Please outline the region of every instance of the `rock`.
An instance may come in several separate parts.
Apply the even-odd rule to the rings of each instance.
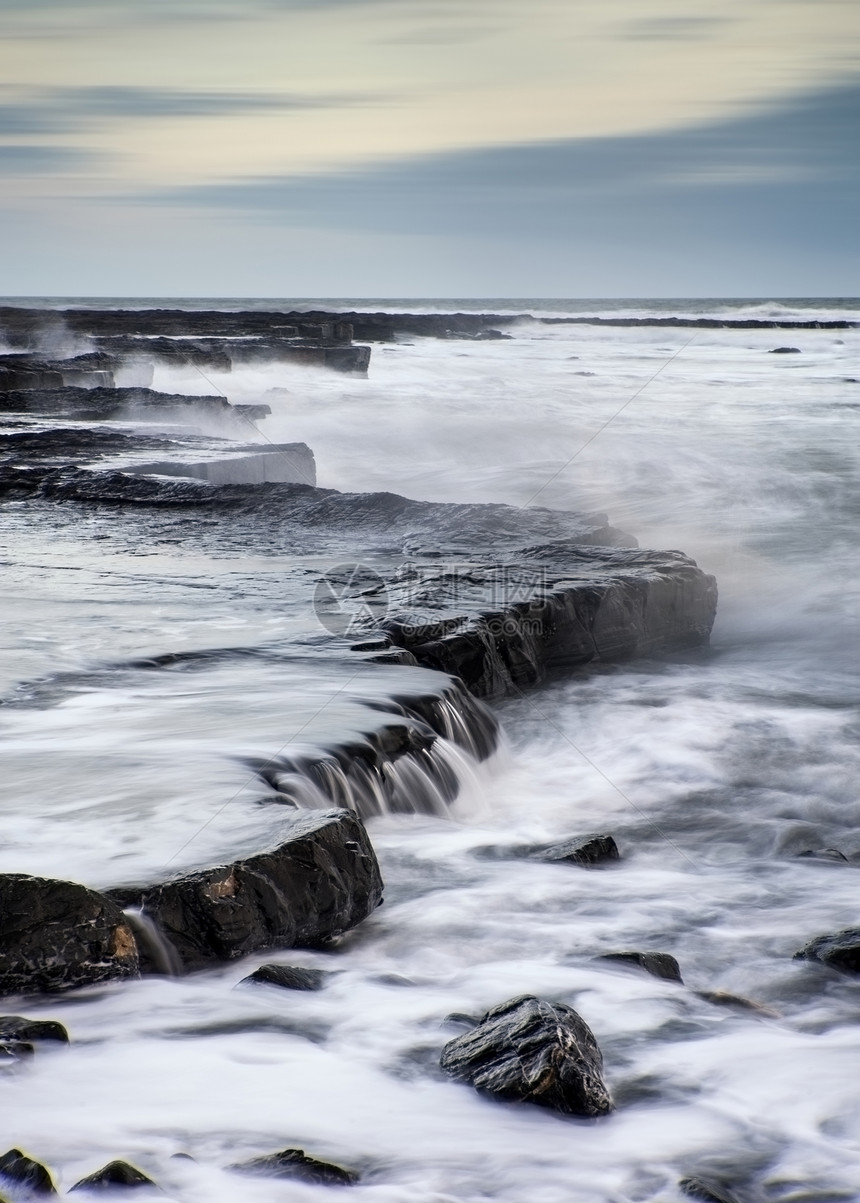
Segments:
[[[0,1040],[0,1063],[6,1064],[19,1062],[34,1054],[35,1050],[32,1043],[10,1040]]]
[[[683,984],[678,961],[671,954],[656,952],[620,951],[600,955],[599,959],[635,965],[654,977]]]
[[[441,1066],[450,1075],[500,1099],[529,1102],[567,1114],[588,1117],[607,1115],[614,1107],[603,1078],[603,1061],[600,1049],[589,1027],[576,1011],[562,1003],[551,1003],[532,996],[523,996],[497,1006],[484,1015],[475,1027],[446,1044],[441,1053]]]
[[[36,1021],[17,1016],[0,1016],[0,1041],[12,1040],[35,1041],[52,1041],[68,1044],[69,1040],[68,1032],[63,1025],[55,1021]]]
[[[137,475],[155,475],[206,480],[215,485],[236,484],[287,483],[316,485],[316,470],[314,454],[305,443],[277,444],[272,443],[261,447],[248,454],[222,453],[219,457],[196,461],[164,460],[121,467],[122,471]]]
[[[254,972],[241,980],[239,984],[260,983],[298,991],[318,991],[323,987],[327,974],[323,971],[312,968],[305,968],[271,963],[262,965]]]
[[[534,851],[530,854],[531,858],[549,862],[565,862],[586,867],[621,859],[615,840],[610,834],[602,833],[571,838],[564,842]]]
[[[114,891],[124,904],[138,906],[176,953],[182,970],[187,972],[220,961],[233,960],[264,949],[322,945],[366,918],[381,902],[383,886],[378,863],[362,821],[352,811],[338,810],[294,812],[288,820],[289,838],[276,847],[244,859],[187,874],[148,889]]]
[[[822,849],[809,849],[796,853],[797,858],[811,859],[839,863],[850,863],[848,857],[838,849],[832,848],[826,848]]]
[[[0,1156],[0,1178],[19,1186],[34,1194],[53,1195],[57,1193],[50,1171],[42,1164],[32,1159],[16,1147]]]
[[[779,1018],[778,1012],[752,1000],[723,991],[696,991],[696,996],[707,1002],[717,1006],[732,1007],[742,1010],[754,1012],[764,1017],[773,1018]]]
[[[846,928],[835,933],[820,936],[810,942],[795,954],[794,959],[804,959],[817,961],[843,972],[860,973],[860,928]]]
[[[308,1155],[302,1149],[289,1148],[280,1152],[233,1165],[231,1169],[244,1173],[293,1179],[320,1185],[352,1185],[359,1181],[359,1174],[334,1164],[322,1161]]]
[[[704,1179],[696,1176],[692,1176],[679,1181],[679,1188],[681,1192],[690,1198],[701,1200],[705,1203],[739,1203],[737,1196],[730,1190],[726,1184],[715,1179]]]
[[[4,916],[0,937],[0,994],[58,991],[77,986],[138,976],[139,964],[134,936],[121,910],[109,899],[79,884],[18,874],[2,874],[0,878],[0,913]]]
[[[781,346],[773,349],[768,353],[772,354],[790,354],[801,353],[799,348],[787,346]]]
[[[95,1172],[81,1179],[70,1188],[70,1192],[75,1190],[96,1191],[107,1191],[120,1188],[156,1187],[156,1183],[139,1169],[122,1160],[114,1160]]]

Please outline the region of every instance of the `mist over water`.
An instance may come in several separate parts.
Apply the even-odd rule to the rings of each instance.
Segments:
[[[677,1180],[690,1172],[727,1178],[741,1200],[859,1199],[860,1119],[858,988],[853,979],[791,957],[811,937],[858,923],[860,724],[858,521],[860,514],[860,332],[622,329],[523,323],[504,342],[413,340],[375,346],[367,381],[275,364],[236,369],[230,376],[159,367],[153,387],[271,404],[261,438],[310,444],[323,488],[602,512],[646,546],[682,548],[718,578],[722,600],[710,650],[581,673],[499,706],[503,748],[482,766],[458,756],[462,793],[446,815],[383,815],[368,824],[386,879],[386,904],[333,950],[261,956],[185,979],[152,979],[27,1006],[27,1014],[64,1021],[75,1042],[3,1080],[8,1140],[59,1169],[65,1187],[114,1156],[130,1157],[178,1200],[252,1200],[324,1200],[328,1188],[235,1178],[223,1166],[294,1144],[364,1172],[356,1199],[443,1203],[675,1200]],[[270,559],[217,547],[217,535],[155,526],[131,549],[103,511],[81,527],[56,515],[10,546],[11,578],[27,586],[11,606],[13,643],[0,720],[12,806],[1,867],[36,872],[65,861],[95,876],[124,850],[140,868],[174,855],[213,800],[241,787],[238,753],[264,749],[344,683],[312,660],[287,670],[263,656],[166,679],[114,667],[122,659],[176,648],[237,647],[289,651],[307,627],[299,580],[326,562],[273,547]],[[572,1003],[598,1036],[618,1112],[588,1123],[483,1099],[438,1071],[439,1048],[462,1029],[448,1016],[473,1014],[524,992]],[[616,867],[592,871],[515,859],[517,846],[594,831],[612,831],[623,855]],[[233,986],[266,959],[327,969],[327,986],[315,994]],[[255,840],[270,816],[252,803],[212,824],[195,853],[205,860],[222,838]],[[683,986],[594,958],[624,948],[670,952],[680,961]],[[362,680],[320,717],[318,737],[361,726],[357,700],[390,687]],[[840,848],[845,863],[798,858],[798,852]],[[740,996],[758,1007],[705,998],[706,991]],[[33,603],[49,621],[35,632]]]

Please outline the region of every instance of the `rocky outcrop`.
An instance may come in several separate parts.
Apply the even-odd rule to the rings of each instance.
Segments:
[[[204,480],[217,485],[231,484],[298,483],[314,486],[316,482],[316,467],[313,452],[305,443],[276,444],[269,443],[241,453],[228,448],[219,456],[195,461],[163,460],[126,466],[123,470],[136,475],[161,475]]]
[[[860,973],[860,928],[847,928],[834,933],[820,936],[811,941],[795,954],[795,959],[803,959],[820,962],[842,972],[853,973]]]
[[[114,1160],[93,1173],[81,1179],[71,1187],[69,1191],[80,1191],[104,1193],[126,1188],[156,1188],[156,1183],[136,1167],[122,1160]]]
[[[50,1196],[58,1194],[51,1175],[47,1167],[31,1158],[20,1149],[12,1148],[0,1157],[0,1181],[5,1181],[25,1191],[31,1195]]]
[[[277,846],[255,855],[185,874],[148,888],[129,888],[111,891],[111,896],[126,906],[138,907],[175,954],[181,971],[185,972],[266,949],[323,945],[366,918],[381,903],[383,885],[376,857],[361,820],[351,810],[298,811],[288,820],[288,837]]]
[[[340,1166],[314,1158],[298,1148],[289,1148],[276,1153],[255,1158],[229,1167],[234,1171],[247,1174],[296,1180],[314,1184],[330,1186],[342,1186],[353,1185],[359,1181],[359,1174]]]
[[[392,596],[393,615],[380,624],[394,645],[410,652],[418,663],[459,676],[477,697],[493,699],[515,695],[554,674],[591,663],[626,659],[707,643],[716,614],[717,581],[681,553],[554,543],[513,553],[511,559],[519,576],[531,572],[531,579],[511,589],[511,564],[474,564],[462,573],[427,574],[422,584],[420,611],[397,612],[398,594]]]
[[[72,987],[138,976],[139,964],[135,940],[124,914],[110,899],[75,883],[15,874],[0,875],[0,915],[4,916],[0,936],[0,994],[61,991]]]
[[[532,996],[524,996],[497,1006],[487,1013],[474,1028],[451,1041],[442,1050],[440,1066],[450,1075],[502,1100],[529,1102],[567,1114],[588,1117],[606,1116],[614,1107],[603,1077],[603,1057],[593,1033],[578,1013],[566,1004],[547,1002]]]

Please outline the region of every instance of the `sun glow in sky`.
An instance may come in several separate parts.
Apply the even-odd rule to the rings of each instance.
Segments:
[[[147,0],[0,0],[0,165],[6,294],[605,295],[856,292],[858,165],[856,125],[860,102],[860,7],[851,0],[599,0],[250,0]]]

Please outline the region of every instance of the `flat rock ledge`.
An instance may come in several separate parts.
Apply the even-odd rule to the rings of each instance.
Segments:
[[[595,1037],[581,1016],[566,1004],[548,1002],[533,996],[524,996],[504,1003],[487,1012],[474,1028],[449,1042],[442,1050],[440,1064],[447,1073],[500,1100],[528,1102],[566,1114],[591,1118],[607,1115],[614,1107],[603,1077],[603,1058]]]
[[[596,546],[559,542],[516,552],[508,564],[477,564],[425,577],[412,610],[399,609],[397,589],[392,592],[392,615],[381,624],[392,645],[409,654],[413,662],[459,676],[475,696],[491,700],[516,695],[551,676],[592,663],[606,663],[707,644],[718,605],[716,580],[682,552]]]
[[[184,874],[152,886],[119,888],[103,895],[75,883],[12,874],[0,876],[0,911],[4,919],[0,947],[0,995],[50,992],[139,976],[141,972],[183,973],[266,949],[323,945],[365,919],[382,901],[383,884],[377,860],[361,819],[350,810],[305,811],[289,816],[289,837],[275,847],[243,859]]]
[[[365,919],[382,901],[383,884],[377,860],[361,818],[348,809],[296,812],[289,822],[289,838],[276,847],[242,859],[182,875],[154,886],[111,891],[111,897],[128,909],[138,910],[138,943],[144,945],[144,968],[157,967],[159,953],[168,963],[160,968],[183,973],[266,949],[321,946]]]

